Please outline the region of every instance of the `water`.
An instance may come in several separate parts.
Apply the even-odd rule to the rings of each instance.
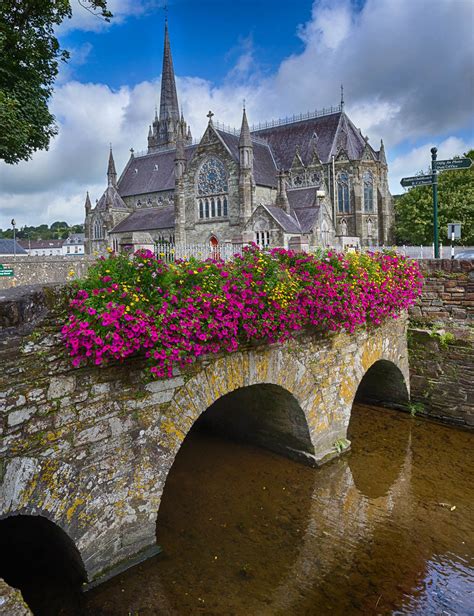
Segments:
[[[319,469],[309,468],[254,447],[230,442],[202,432],[193,433],[183,444],[167,482],[157,522],[157,541],[163,548],[163,553],[84,595],[83,613],[91,616],[212,615],[260,616],[377,615],[474,615],[474,452],[472,434],[416,419],[399,412],[358,405],[354,408],[349,431],[353,451]],[[72,613],[66,608],[53,613]]]

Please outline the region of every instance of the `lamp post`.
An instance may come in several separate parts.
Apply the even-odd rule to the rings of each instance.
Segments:
[[[12,219],[11,222],[11,224],[13,228],[13,239],[14,245],[13,243],[14,253],[14,258],[16,258],[16,223],[14,219]]]

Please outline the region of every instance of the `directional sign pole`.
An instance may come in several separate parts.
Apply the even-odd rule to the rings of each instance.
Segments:
[[[432,160],[432,181],[433,203],[433,215],[434,237],[434,255],[437,260],[440,257],[439,250],[438,218],[438,198],[437,189],[438,185],[436,165],[437,151],[437,147],[431,148]]]

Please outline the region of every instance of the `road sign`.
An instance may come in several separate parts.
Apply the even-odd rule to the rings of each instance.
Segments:
[[[448,223],[448,239],[460,239],[461,237],[461,223]]]
[[[422,175],[402,178],[400,183],[404,187],[409,187],[432,184],[432,180],[433,176],[431,175]]]
[[[10,277],[14,276],[14,272],[13,268],[5,268],[1,263],[0,265],[0,277]]]
[[[469,168],[472,164],[472,160],[469,158],[458,158],[460,159],[455,159],[439,160],[435,161],[435,169],[439,170],[460,169],[465,168]]]

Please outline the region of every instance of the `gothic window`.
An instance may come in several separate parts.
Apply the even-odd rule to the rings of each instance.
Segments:
[[[96,219],[94,222],[93,229],[93,238],[96,239],[102,239],[102,229],[101,225],[100,220]]]
[[[373,199],[373,178],[372,174],[368,171],[368,172],[364,173],[363,179],[364,183],[364,212],[373,212],[374,208]]]
[[[198,214],[200,219],[204,219],[227,216],[227,195],[228,190],[227,175],[226,169],[221,160],[216,157],[209,157],[204,161],[199,170],[197,176]],[[203,200],[203,196],[209,197]]]
[[[217,157],[210,157],[204,161],[199,170],[198,175],[198,195],[213,195],[227,193],[228,189],[227,182],[227,176],[224,164]]]
[[[338,212],[341,213],[350,213],[350,203],[349,180],[349,175],[345,172],[339,173],[337,184],[337,190]]]
[[[303,177],[302,179],[301,175],[296,175],[294,178],[294,186],[302,186],[303,184]]]
[[[270,232],[268,231],[257,231],[255,232],[256,242],[255,242],[260,248],[264,248],[270,245]]]
[[[310,176],[310,184],[318,186],[321,184],[321,177],[319,173],[315,172],[312,172]]]

